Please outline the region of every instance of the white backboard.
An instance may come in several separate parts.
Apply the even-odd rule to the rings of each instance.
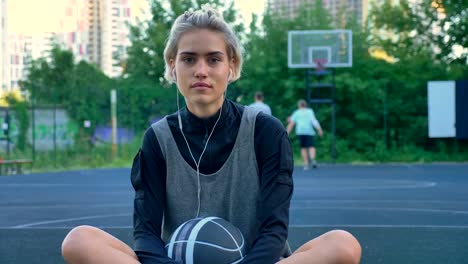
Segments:
[[[321,62],[326,61],[324,66],[327,68],[352,67],[352,34],[351,30],[344,30],[339,29],[335,30],[319,30],[289,31],[288,34],[288,68],[317,68],[317,61]]]
[[[427,87],[428,115],[428,133],[430,138],[448,138],[456,136],[456,129],[455,125],[456,121],[455,89],[455,81],[429,81]]]

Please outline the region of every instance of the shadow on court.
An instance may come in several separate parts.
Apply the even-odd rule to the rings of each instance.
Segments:
[[[295,190],[291,208],[289,241],[293,249],[314,237],[334,229],[344,229],[357,236],[363,248],[362,263],[465,263],[468,259],[468,164],[438,164],[434,165],[383,165],[373,166],[325,165],[316,170],[303,171],[299,168],[294,172]],[[129,169],[106,169],[53,173],[10,176],[0,177],[0,263],[32,264],[37,263],[64,263],[60,254],[60,244],[67,232],[76,225],[87,224],[102,228],[131,245],[132,241],[132,215],[133,193],[129,178]]]

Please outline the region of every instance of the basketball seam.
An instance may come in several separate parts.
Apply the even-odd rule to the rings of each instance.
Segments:
[[[240,247],[234,248],[229,248],[217,245],[212,243],[201,241],[194,241],[190,240],[186,239],[188,240],[178,240],[173,242],[176,244],[187,243],[191,243],[204,245],[230,252],[240,251],[241,248]]]
[[[172,259],[172,254],[174,242],[178,234],[184,225],[180,225],[175,231],[175,232],[172,236],[170,242],[169,241],[168,256],[170,256]]]
[[[208,222],[209,222],[213,219],[215,219],[218,217],[208,217],[204,219],[203,219],[194,226],[188,240],[189,240],[187,244],[186,251],[186,264],[193,264],[194,249],[196,237],[197,237],[199,232],[204,225]]]
[[[193,264],[195,255],[195,245],[201,245],[206,246],[227,252],[238,253],[240,257],[229,264],[235,264],[241,262],[245,257],[242,252],[245,242],[244,236],[240,232],[241,244],[236,240],[233,233],[216,220],[226,221],[224,219],[217,217],[206,217],[204,218],[197,218],[189,220],[179,226],[171,237],[169,244],[164,246],[168,249],[167,253],[169,257],[177,260],[177,258],[187,264]],[[197,241],[201,231],[210,222],[221,228],[232,240],[237,248],[230,248],[209,242],[201,241]],[[189,235],[188,239],[181,240],[180,238],[186,237],[187,233]],[[182,252],[178,252],[181,248]]]
[[[213,221],[213,222],[224,230],[225,230],[234,242],[237,247],[238,252],[239,251],[241,259],[243,259],[243,257],[244,257],[242,253],[241,248],[236,240],[229,230],[228,230],[223,226],[218,223]],[[243,245],[244,241],[244,239],[242,235],[241,234],[242,242],[241,246]]]

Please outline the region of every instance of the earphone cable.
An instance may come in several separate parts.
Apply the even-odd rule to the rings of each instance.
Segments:
[[[195,164],[197,172],[197,192],[198,204],[196,217],[198,218],[199,216],[201,205],[201,190],[200,177],[199,166],[201,162],[202,157],[206,150],[210,139],[220,119],[222,112],[224,102],[224,100],[222,105],[221,106],[219,114],[217,119],[208,137],[203,150],[201,154],[197,163],[196,159],[195,159],[188,142],[183,132],[183,130],[182,123],[180,113],[179,96],[179,92],[177,88],[177,99],[178,115],[179,127],[181,131],[181,133],[185,141],[190,154]]]

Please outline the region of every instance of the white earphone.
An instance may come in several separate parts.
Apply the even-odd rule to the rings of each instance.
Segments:
[[[175,69],[173,69],[172,72],[172,77],[174,82],[177,82],[176,73],[175,74]]]
[[[185,141],[191,157],[194,162],[196,167],[197,179],[197,194],[198,204],[197,208],[196,217],[199,217],[201,208],[201,195],[200,172],[200,165],[203,155],[205,152],[210,139],[221,117],[223,106],[222,104],[219,115],[207,139],[204,147],[201,153],[197,162],[193,154],[189,144],[187,140],[183,131],[182,119],[180,114],[179,95],[179,91],[180,90],[176,89],[177,105],[177,113],[179,128],[182,135]],[[174,68],[172,71],[172,77],[174,82],[177,82],[176,73]],[[232,69],[230,69],[230,73],[228,77],[228,83],[232,73]]]
[[[228,82],[231,82],[232,72],[233,72],[231,68],[230,69],[230,70],[228,78]]]

